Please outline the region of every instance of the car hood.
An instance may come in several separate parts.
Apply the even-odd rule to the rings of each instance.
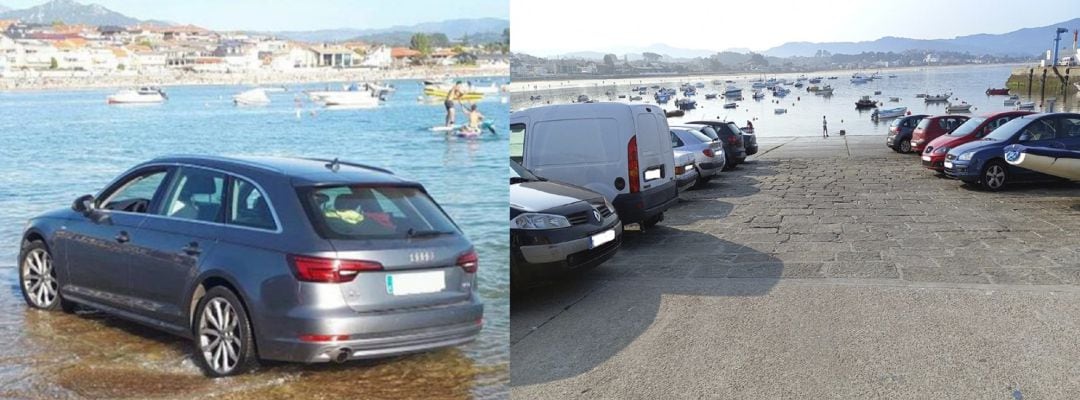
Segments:
[[[537,212],[574,203],[603,198],[600,194],[578,187],[566,184],[549,181],[533,181],[510,185],[510,206],[524,212]]]
[[[991,148],[1002,148],[1008,143],[1000,141],[978,139],[972,142],[966,143],[958,146],[949,150],[948,154],[954,154],[958,156],[964,152],[981,150]]]
[[[960,136],[956,136],[942,135],[928,143],[928,146],[931,146],[935,148],[945,147],[949,147],[951,148],[968,142],[972,140],[976,141],[979,139],[974,139],[969,136],[971,135]]]

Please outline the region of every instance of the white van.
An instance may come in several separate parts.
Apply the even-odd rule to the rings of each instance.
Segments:
[[[664,111],[655,105],[633,105],[618,103],[593,103],[543,106],[515,112],[511,114],[511,157],[536,175],[548,179],[578,185],[602,194],[612,203],[624,224],[639,223],[647,227],[662,220],[664,211],[677,201],[678,193],[675,180],[674,161],[669,129]]]

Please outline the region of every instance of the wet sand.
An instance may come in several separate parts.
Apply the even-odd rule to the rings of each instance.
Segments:
[[[7,345],[0,347],[0,398],[27,399],[188,399],[209,397],[227,399],[341,399],[414,398],[435,399],[504,398],[508,372],[505,367],[480,367],[456,348],[407,356],[342,364],[305,364],[266,362],[254,373],[222,379],[205,379],[190,354],[191,341],[97,312],[85,310],[72,314],[34,310],[26,307],[19,291],[15,268],[0,268],[0,307],[8,311],[0,315],[0,340]]]

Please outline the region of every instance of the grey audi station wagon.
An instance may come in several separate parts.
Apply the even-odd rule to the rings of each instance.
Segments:
[[[476,291],[477,256],[471,244],[421,184],[399,178],[387,170],[343,161],[287,158],[178,156],[155,159],[130,169],[95,196],[83,195],[69,208],[49,212],[29,220],[19,254],[20,286],[27,304],[37,309],[70,311],[80,304],[194,340],[194,357],[208,376],[227,376],[251,370],[262,359],[311,363],[384,357],[458,345],[473,341],[482,327],[483,306]]]

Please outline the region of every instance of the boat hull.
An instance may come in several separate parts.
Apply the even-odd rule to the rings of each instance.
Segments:
[[[1076,181],[1080,181],[1080,151],[1074,151],[1046,148],[1035,148],[1018,145],[1006,147],[1006,161],[1011,164],[1022,168],[1065,179]]]

